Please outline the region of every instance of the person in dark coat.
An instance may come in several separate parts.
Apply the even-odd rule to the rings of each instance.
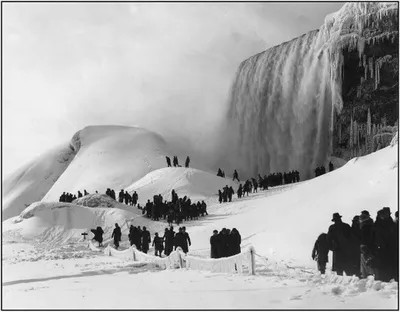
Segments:
[[[168,168],[169,167],[171,167],[171,161],[170,157],[166,156],[166,160]]]
[[[221,257],[227,257],[229,253],[229,239],[226,228],[224,228],[220,231],[219,236],[220,234],[220,248],[218,253],[220,256]]]
[[[373,221],[368,214],[364,214],[362,213],[359,218],[360,224],[360,269],[362,278],[366,278],[370,275],[374,275],[373,263],[374,253],[374,240]]]
[[[185,167],[188,168],[190,163],[190,159],[188,155],[185,162]]]
[[[147,231],[146,227],[143,227],[142,236],[141,234],[142,238],[141,244],[142,252],[147,253],[149,249],[149,245],[151,242],[151,237],[149,231]]]
[[[155,256],[157,256],[161,257],[161,254],[163,250],[163,239],[160,237],[159,237],[157,232],[156,232],[154,237],[152,246],[154,246],[155,250]]]
[[[175,251],[177,247],[181,247],[183,251],[184,247],[184,242],[185,238],[183,233],[182,228],[179,228],[179,230],[176,234],[174,238],[174,243]]]
[[[219,240],[218,231],[214,229],[213,234],[210,238],[211,252],[211,258],[215,258],[215,259],[219,258],[219,246],[220,242]]]
[[[103,237],[104,232],[102,228],[99,225],[95,230],[93,229],[90,231],[94,234],[94,238],[93,239],[99,243],[99,247],[102,247]]]
[[[139,225],[137,228],[137,235],[135,241],[136,248],[140,251],[142,250],[142,232],[143,232],[140,227]]]
[[[347,275],[352,275],[348,273],[354,269],[349,264],[349,249],[352,247],[349,240],[351,235],[352,235],[350,226],[346,223],[343,223],[339,214],[334,212],[332,221],[334,224],[330,226],[327,234],[328,242],[329,249],[333,251],[333,256],[332,271],[335,271],[338,275],[342,275],[345,271]]]
[[[174,246],[174,242],[175,234],[173,226],[170,227],[165,240],[165,254],[168,256],[173,250]]]
[[[320,234],[315,243],[312,252],[312,259],[316,261],[318,266],[318,270],[322,273],[320,274],[325,274],[326,266],[327,261],[328,263],[328,256],[329,248],[328,244],[327,235],[326,233],[321,233],[323,234]]]
[[[330,172],[334,170],[334,166],[332,162],[329,162],[329,170]]]
[[[135,228],[132,224],[129,229],[129,234],[128,236],[130,243],[131,246],[134,245],[135,241],[136,231],[136,226]]]
[[[191,246],[191,241],[189,235],[186,231],[186,227],[184,226],[182,227],[183,239],[184,239],[183,241],[184,243],[183,248],[182,248],[185,253],[188,253],[189,250],[189,246]]]
[[[242,197],[243,189],[242,184],[240,184],[238,189],[237,192],[238,198],[241,198]]]
[[[353,217],[352,223],[351,227],[353,235],[357,237],[358,238],[360,238],[360,225],[359,218],[361,217],[357,215]]]
[[[230,245],[229,243],[230,250],[230,254],[233,255],[240,254],[241,252],[241,247],[240,249],[241,241],[241,236],[237,229],[235,228],[233,228],[230,234]]]
[[[378,216],[374,226],[374,243],[376,250],[376,254],[375,261],[376,265],[375,272],[375,280],[379,280],[381,281],[388,282],[392,279],[395,278],[395,274],[397,270],[394,266],[398,266],[398,263],[394,263],[396,258],[395,253],[398,247],[394,246],[396,241],[395,236],[396,231],[396,227],[390,215],[390,208],[385,207],[378,212]]]
[[[114,238],[114,244],[116,249],[120,248],[119,247],[119,242],[121,241],[121,237],[122,235],[121,230],[118,224],[116,223],[115,222],[115,227],[114,229],[111,237]]]
[[[234,182],[235,178],[239,183],[240,181],[238,177],[238,174],[236,170],[234,170],[233,179]]]
[[[223,195],[221,191],[222,190],[218,190],[219,202],[221,204],[223,200]]]

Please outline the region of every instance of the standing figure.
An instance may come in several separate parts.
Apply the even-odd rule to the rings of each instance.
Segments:
[[[157,232],[156,232],[154,237],[152,246],[156,247],[155,248],[155,256],[157,256],[161,257],[161,254],[163,250],[163,239],[160,237],[159,237]]]
[[[121,230],[118,224],[116,223],[115,222],[115,227],[112,234],[112,238],[114,238],[114,244],[116,249],[118,249],[119,245],[120,240],[121,242],[121,237],[122,235]]]
[[[215,259],[219,258],[219,243],[220,245],[218,231],[214,229],[213,234],[210,238],[211,252],[211,258],[215,258]]]
[[[328,256],[329,248],[328,244],[327,235],[326,233],[321,233],[323,234],[320,234],[315,243],[312,252],[312,259],[316,261],[318,266],[318,270],[322,273],[320,274],[325,274],[326,266],[327,261],[328,263]]]
[[[188,155],[185,162],[185,167],[188,168],[189,167],[190,159]]]
[[[166,156],[167,166],[170,167],[171,167],[171,161],[170,157]]]
[[[142,240],[142,245],[141,243],[142,252],[147,253],[149,249],[149,245],[151,241],[151,237],[149,231],[147,231],[146,227],[143,227],[142,236],[141,234]]]
[[[233,181],[236,179],[239,183],[240,181],[238,177],[238,174],[235,168],[233,176]]]

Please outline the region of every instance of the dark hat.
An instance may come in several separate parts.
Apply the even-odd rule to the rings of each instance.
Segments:
[[[332,221],[335,221],[336,219],[340,219],[343,217],[338,213],[334,213],[332,219]]]
[[[360,213],[363,214],[370,216],[369,212],[366,210],[364,210]]]
[[[218,231],[216,230],[214,230],[213,233],[218,233]]]
[[[359,221],[360,217],[361,216],[355,215],[357,216],[354,216],[352,221]]]
[[[361,223],[370,219],[370,216],[365,214],[361,214],[360,217],[360,221]]]
[[[384,212],[382,213],[386,213],[391,214],[390,208],[388,207],[383,207],[382,211]]]

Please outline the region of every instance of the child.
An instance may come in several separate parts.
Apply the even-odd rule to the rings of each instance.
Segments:
[[[320,274],[325,274],[326,264],[328,261],[328,254],[329,250],[328,246],[327,235],[326,233],[321,233],[323,234],[320,234],[314,245],[314,247],[312,251],[312,259],[316,261],[317,261],[318,266],[318,270],[322,273]]]

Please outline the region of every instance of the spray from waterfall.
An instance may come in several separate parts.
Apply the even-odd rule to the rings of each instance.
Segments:
[[[345,49],[358,51],[360,61],[359,66],[365,67],[365,78],[370,72],[379,84],[379,70],[381,60],[367,60],[363,54],[365,45],[373,43],[381,38],[389,39],[398,35],[397,22],[393,22],[393,17],[397,18],[398,10],[397,3],[346,3],[340,11],[326,17],[324,25],[318,30],[310,32],[289,42],[284,43],[243,61],[237,72],[231,91],[226,127],[223,139],[228,159],[232,167],[238,168],[245,176],[293,170],[299,170],[303,178],[309,178],[316,167],[326,164],[332,152],[332,139],[335,109],[338,113],[342,108],[343,53]],[[383,34],[381,29],[393,30]]]

